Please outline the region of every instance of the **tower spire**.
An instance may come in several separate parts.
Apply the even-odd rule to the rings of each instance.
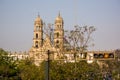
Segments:
[[[60,10],[58,16],[60,17]]]
[[[38,13],[38,17],[40,17],[39,11]]]

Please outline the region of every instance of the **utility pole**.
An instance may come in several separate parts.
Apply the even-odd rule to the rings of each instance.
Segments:
[[[50,80],[50,74],[49,76],[50,66],[50,50],[47,51],[48,58],[46,62],[46,75],[45,80]]]

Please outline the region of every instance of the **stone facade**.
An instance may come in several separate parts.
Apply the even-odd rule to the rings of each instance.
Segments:
[[[43,22],[39,15],[38,16],[35,20],[34,25],[34,30],[33,35],[34,33],[33,40],[33,45],[29,52],[29,57],[33,59],[34,59],[35,64],[38,65],[39,65],[40,62],[47,59],[48,57],[48,50],[50,50],[50,55],[51,55],[53,59],[57,59],[62,56],[61,51],[63,50],[64,40],[64,22],[62,17],[61,16],[59,12],[59,15],[56,17],[54,25],[54,29],[53,34],[54,32],[53,38],[54,36],[53,41],[51,39],[49,35],[49,34],[44,33],[43,29],[44,27],[44,26]],[[44,36],[46,37],[43,37]]]

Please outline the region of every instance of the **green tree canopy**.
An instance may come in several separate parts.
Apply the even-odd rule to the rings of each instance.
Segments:
[[[14,79],[15,80],[19,79],[18,78],[17,74],[18,70],[17,72],[17,67],[15,63],[12,59],[13,58],[9,57],[7,52],[2,49],[0,49],[0,79],[3,80],[9,80],[7,79],[12,80]]]

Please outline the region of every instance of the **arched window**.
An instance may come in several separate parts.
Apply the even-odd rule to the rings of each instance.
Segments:
[[[38,38],[38,34],[36,32],[36,38]]]
[[[57,40],[56,43],[59,43],[59,40]]]
[[[38,41],[35,42],[35,47],[38,48]]]
[[[59,37],[59,33],[56,33],[57,39]]]

